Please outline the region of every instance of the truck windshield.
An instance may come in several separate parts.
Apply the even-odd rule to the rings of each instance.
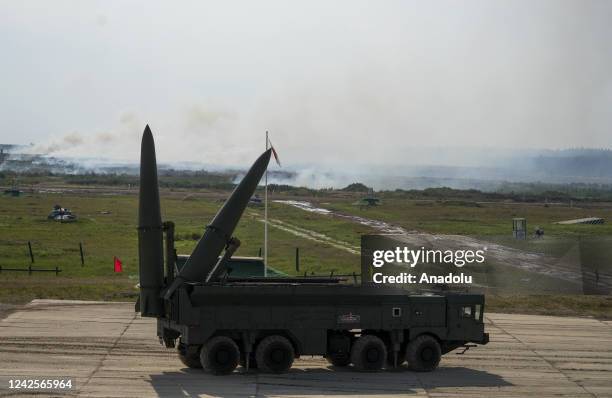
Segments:
[[[482,307],[480,304],[476,304],[475,307],[475,318],[477,321],[481,321],[482,311]]]

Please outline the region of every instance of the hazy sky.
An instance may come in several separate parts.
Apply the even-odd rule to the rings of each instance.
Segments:
[[[264,130],[268,129],[284,162],[369,163],[402,163],[409,148],[445,146],[511,148],[612,147],[612,1],[351,1],[195,1],[191,2],[113,1],[36,1],[0,0],[0,143],[37,143],[36,150],[54,154],[137,159],[140,133],[147,122],[153,128],[161,161],[183,160],[224,164],[245,164],[264,148]]]

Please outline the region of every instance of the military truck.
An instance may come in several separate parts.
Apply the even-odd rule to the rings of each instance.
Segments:
[[[174,223],[161,221],[154,142],[148,125],[143,135],[141,153],[139,220],[139,250],[140,296],[135,308],[143,316],[157,318],[157,336],[166,347],[177,349],[180,360],[189,368],[200,368],[217,375],[230,374],[239,365],[265,372],[281,373],[290,369],[295,358],[305,355],[322,355],[334,366],[350,366],[359,371],[374,371],[399,366],[405,362],[415,371],[433,371],[438,365],[442,355],[461,347],[468,348],[474,343],[488,344],[483,322],[484,296],[480,294],[434,293],[412,294],[396,287],[348,284],[341,278],[233,277],[231,272],[232,256],[241,243],[232,233],[268,165],[270,149],[260,156],[208,226],[193,252],[179,269],[174,244]]]

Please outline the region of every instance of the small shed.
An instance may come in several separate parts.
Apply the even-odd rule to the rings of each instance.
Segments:
[[[513,218],[513,235],[515,239],[526,240],[527,238],[527,222],[525,218]]]

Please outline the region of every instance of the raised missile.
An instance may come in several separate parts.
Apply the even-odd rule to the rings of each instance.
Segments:
[[[211,272],[219,260],[219,255],[229,243],[236,226],[267,167],[273,150],[267,149],[254,163],[211,222],[206,228],[203,235],[171,286],[165,293],[164,298],[168,299],[176,289],[185,281],[203,282]]]
[[[140,181],[138,223],[140,294],[140,308],[141,316],[156,317],[164,315],[163,306],[160,294],[164,281],[163,258],[163,236],[161,214],[154,140],[150,129],[147,124],[142,137],[141,146]]]

